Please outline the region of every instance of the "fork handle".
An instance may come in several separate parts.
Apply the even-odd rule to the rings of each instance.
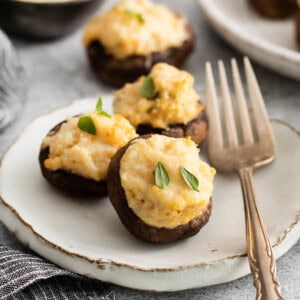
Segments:
[[[280,286],[276,276],[276,265],[271,246],[265,229],[257,208],[253,186],[252,177],[252,167],[245,167],[238,171],[241,183],[243,195],[246,227],[246,232],[248,259],[253,277],[254,285],[256,288],[256,300],[270,300],[283,299],[280,290]]]

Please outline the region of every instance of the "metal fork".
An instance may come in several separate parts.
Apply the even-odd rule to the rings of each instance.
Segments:
[[[206,102],[209,121],[208,142],[208,154],[210,162],[217,170],[224,172],[237,172],[241,182],[244,204],[248,258],[256,290],[256,299],[270,300],[283,299],[280,292],[280,286],[276,277],[276,266],[270,243],[256,204],[252,180],[252,168],[264,165],[272,161],[275,157],[274,140],[269,120],[261,93],[252,67],[248,58],[244,58],[244,64],[251,106],[251,115],[249,112],[245,95],[241,81],[236,60],[231,59],[232,72],[235,94],[233,98],[231,96],[223,62],[218,62],[220,82],[220,97],[218,98],[210,62],[206,64]]]

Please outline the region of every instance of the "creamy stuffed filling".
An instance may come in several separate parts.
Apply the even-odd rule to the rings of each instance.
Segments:
[[[174,228],[180,225],[186,224],[193,219],[199,216],[207,210],[213,190],[213,179],[216,171],[199,158],[199,150],[194,142],[189,138],[173,138],[160,135],[153,135],[147,139],[137,139],[133,141],[124,154],[121,160],[120,167],[120,175],[122,188],[124,189],[128,205],[139,218],[149,225],[156,227]],[[161,164],[168,178],[163,185],[160,184],[164,179],[157,180],[156,176],[165,177],[165,175],[155,175],[161,168]]]

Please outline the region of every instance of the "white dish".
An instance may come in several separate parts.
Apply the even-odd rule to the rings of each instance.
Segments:
[[[257,14],[248,4],[248,0],[198,0],[203,13],[206,18],[211,25],[225,40],[243,53],[247,55],[261,64],[277,72],[296,79],[300,80],[300,52],[296,42],[295,31],[295,27],[293,18],[282,20],[272,20],[266,19]]]
[[[233,280],[249,273],[245,244],[244,217],[241,191],[237,175],[216,175],[212,215],[210,221],[196,236],[177,242],[166,245],[154,245],[138,241],[121,224],[108,199],[87,199],[75,200],[60,193],[47,183],[41,174],[38,162],[38,155],[41,142],[43,138],[53,126],[67,117],[92,110],[97,99],[85,99],[38,118],[29,125],[6,153],[3,158],[0,170],[0,188],[1,198],[0,219],[19,240],[41,255],[66,269],[94,278],[137,289],[162,291],[186,289],[211,285]],[[272,122],[277,143],[277,157],[274,163],[255,172],[254,179],[259,206],[273,245],[276,258],[282,255],[298,240],[300,235],[299,168],[300,137],[298,133],[287,125],[279,122]],[[111,113],[112,96],[105,96],[104,101],[104,108]]]

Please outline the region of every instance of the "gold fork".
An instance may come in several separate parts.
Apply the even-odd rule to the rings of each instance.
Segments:
[[[218,62],[220,82],[220,97],[218,98],[212,71],[211,64],[206,63],[206,102],[209,121],[208,142],[208,156],[211,164],[218,170],[224,172],[237,172],[241,182],[244,204],[248,258],[256,290],[256,299],[268,300],[283,299],[280,292],[280,286],[276,277],[276,266],[270,243],[256,204],[252,180],[252,168],[264,165],[272,161],[275,155],[273,134],[262,96],[252,67],[248,58],[244,58],[244,64],[251,106],[251,114],[250,116],[236,60],[232,59],[231,64],[235,95],[231,97],[223,61]]]

